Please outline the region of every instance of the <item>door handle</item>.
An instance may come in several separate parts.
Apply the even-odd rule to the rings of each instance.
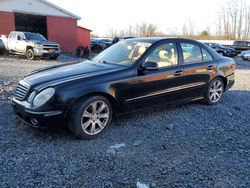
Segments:
[[[176,70],[178,71],[174,72],[174,76],[179,76],[183,74],[183,70]]]
[[[207,70],[213,70],[214,69],[214,65],[209,65],[207,68]]]

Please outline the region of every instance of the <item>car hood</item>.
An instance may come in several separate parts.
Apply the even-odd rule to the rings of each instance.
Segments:
[[[49,41],[45,41],[33,40],[32,42],[37,44],[46,45],[58,45],[58,43],[53,42]]]
[[[68,81],[73,80],[80,79],[96,75],[99,75],[125,68],[122,66],[111,64],[95,63],[91,61],[83,61],[85,62],[63,64],[40,69],[34,71],[30,74],[26,76],[23,80],[33,87],[33,86],[42,85],[54,85],[67,82]]]

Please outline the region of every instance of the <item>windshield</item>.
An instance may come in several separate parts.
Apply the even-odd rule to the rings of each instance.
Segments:
[[[40,34],[30,33],[25,33],[25,36],[27,40],[42,41],[47,41],[47,39],[41,35]]]
[[[108,43],[110,43],[113,42],[109,39],[100,39],[101,42]]]
[[[93,61],[99,63],[108,63],[124,65],[128,66],[132,65],[135,61],[139,59],[141,56],[147,49],[149,47],[153,44],[149,43],[140,42],[130,41],[124,40],[120,42],[119,42],[108,48],[94,58]]]

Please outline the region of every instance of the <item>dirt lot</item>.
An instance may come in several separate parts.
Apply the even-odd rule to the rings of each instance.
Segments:
[[[176,107],[160,109],[128,115],[118,119],[103,136],[91,141],[84,141],[76,140],[66,129],[55,133],[41,131],[22,125],[12,112],[9,98],[13,93],[14,88],[20,79],[26,74],[35,69],[59,63],[77,60],[72,58],[62,58],[57,61],[47,61],[41,60],[29,61],[15,57],[0,57],[0,167],[0,187],[85,187],[89,188],[114,187],[143,187],[144,183],[146,187],[216,187],[221,188],[250,187],[250,114],[249,110],[250,104],[250,62],[245,62],[236,57],[238,68],[236,72],[236,82],[233,88],[226,93],[218,105],[214,106],[208,106],[198,103],[188,104]]]

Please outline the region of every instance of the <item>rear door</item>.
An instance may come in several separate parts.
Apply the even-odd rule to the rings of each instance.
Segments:
[[[9,37],[8,38],[8,50],[13,51],[15,51],[16,42],[17,34],[16,32],[11,32]]]
[[[184,93],[185,97],[186,98],[190,98],[190,99],[202,97],[204,96],[207,85],[216,73],[217,69],[217,65],[212,56],[208,51],[197,43],[190,41],[180,41],[179,46],[180,44],[181,54],[181,63],[183,66],[183,85],[185,89]]]

